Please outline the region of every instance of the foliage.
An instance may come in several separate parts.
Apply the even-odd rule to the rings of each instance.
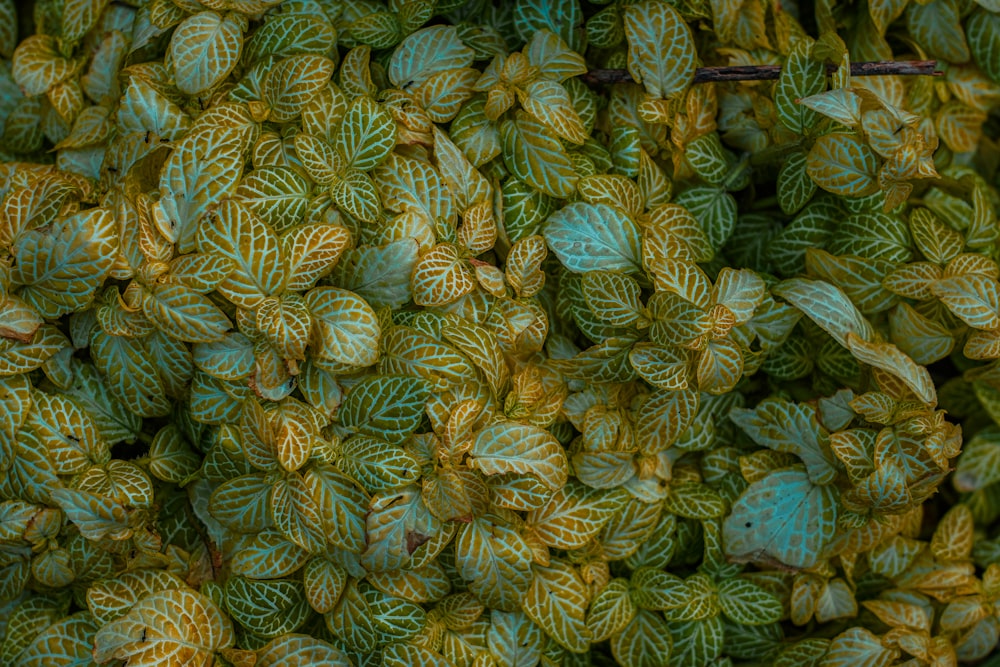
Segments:
[[[147,666],[492,665],[953,665],[990,656],[1000,640],[1000,231],[997,223],[1000,83],[1000,4],[992,0],[821,2],[602,0],[140,0],[0,0],[0,664],[21,667]],[[936,58],[942,77],[851,77],[851,61]],[[693,84],[697,66],[781,65],[779,80]],[[600,83],[589,71],[616,68],[632,82]]]

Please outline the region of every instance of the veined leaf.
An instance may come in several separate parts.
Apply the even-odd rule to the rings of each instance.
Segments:
[[[470,466],[488,475],[506,473],[531,474],[554,490],[565,484],[568,473],[568,465],[563,447],[549,433],[535,426],[513,422],[497,422],[478,432],[470,452],[472,459]]]
[[[60,220],[45,228],[28,231],[21,235],[16,246],[15,264],[11,272],[11,281],[21,286],[17,293],[23,301],[37,310],[42,317],[55,318],[81,308],[91,301],[97,288],[101,285],[111,268],[118,249],[116,240],[117,232],[114,217],[108,209],[95,208]]]
[[[678,11],[668,4],[657,2],[643,2],[626,7],[624,14],[624,26],[629,48],[628,68],[633,80],[643,84],[649,96],[657,98],[668,98],[684,90],[693,81],[696,49],[690,29]]]
[[[194,343],[207,343],[220,340],[232,326],[225,314],[206,297],[189,288],[179,284],[163,284],[155,286],[143,302],[143,311],[158,328],[167,334],[179,340]]]
[[[203,11],[188,17],[175,29],[170,43],[169,56],[174,68],[174,76],[178,89],[189,95],[195,95],[207,91],[220,83],[236,67],[243,45],[243,33],[247,26],[245,17],[234,12],[223,15],[213,11]]]
[[[504,121],[500,127],[504,161],[507,166],[516,177],[540,191],[551,196],[564,199],[573,194],[579,177],[575,171],[572,162],[557,138],[550,133],[546,125],[523,112],[518,112],[515,119]]]
[[[729,556],[738,560],[761,562],[777,562],[793,568],[808,568],[822,558],[833,537],[837,526],[838,504],[837,490],[830,486],[815,486],[803,470],[787,469],[773,472],[750,486],[733,505],[731,514],[724,520],[723,531],[726,552]]]
[[[641,272],[641,238],[639,228],[621,209],[604,204],[589,204],[582,202],[576,202],[568,205],[549,217],[544,232],[544,236],[549,247],[569,270],[579,273],[597,270],[637,273]]]
[[[567,563],[554,560],[548,567],[534,566],[534,577],[522,603],[525,613],[543,629],[558,644],[575,653],[583,653],[590,648],[590,631],[585,622],[585,611],[589,601],[589,594],[582,578],[573,566]]]
[[[836,195],[847,197],[862,197],[872,194],[878,190],[878,163],[874,152],[864,143],[854,135],[839,133],[831,133],[817,138],[807,157],[807,173],[823,189]]]
[[[334,287],[322,286],[310,290],[305,296],[306,305],[313,317],[314,324],[312,343],[315,352],[320,358],[354,366],[369,366],[378,360],[379,349],[378,345],[381,333],[376,314],[363,299],[352,292]]]

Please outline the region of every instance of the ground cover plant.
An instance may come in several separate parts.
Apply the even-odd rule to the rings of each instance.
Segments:
[[[1000,88],[1000,5],[994,0],[777,1],[369,0],[0,0],[0,664],[15,667],[163,667],[687,665],[861,666],[974,664],[992,656],[1000,639],[1000,233],[996,217]],[[719,80],[719,66],[781,69],[775,80]],[[926,61],[917,77],[892,61]]]

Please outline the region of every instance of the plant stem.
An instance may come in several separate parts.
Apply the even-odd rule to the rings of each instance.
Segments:
[[[701,83],[719,81],[743,81],[774,80],[780,77],[781,65],[754,65],[750,66],[725,66],[696,68],[693,83]],[[855,62],[851,63],[851,76],[877,76],[884,75],[899,76],[906,75],[939,76],[943,73],[936,70],[937,60],[925,60],[923,61],[893,61]],[[633,81],[628,71],[619,69],[596,69],[584,74],[582,78],[587,84],[616,83],[624,83]],[[828,74],[836,71],[837,65],[830,64],[826,66]]]

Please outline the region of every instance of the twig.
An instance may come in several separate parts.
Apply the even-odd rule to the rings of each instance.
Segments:
[[[695,70],[693,83],[700,83],[720,81],[743,81],[774,80],[779,78],[781,70],[780,65],[753,65],[742,66],[702,67]],[[943,73],[936,70],[937,61],[933,60],[924,61],[897,61],[851,62],[851,76],[875,76],[884,75],[899,76],[906,75],[939,76]],[[624,83],[633,81],[627,70],[613,69],[599,69],[590,71],[581,77],[587,84]],[[837,70],[837,65],[827,64],[827,72],[832,73]]]

